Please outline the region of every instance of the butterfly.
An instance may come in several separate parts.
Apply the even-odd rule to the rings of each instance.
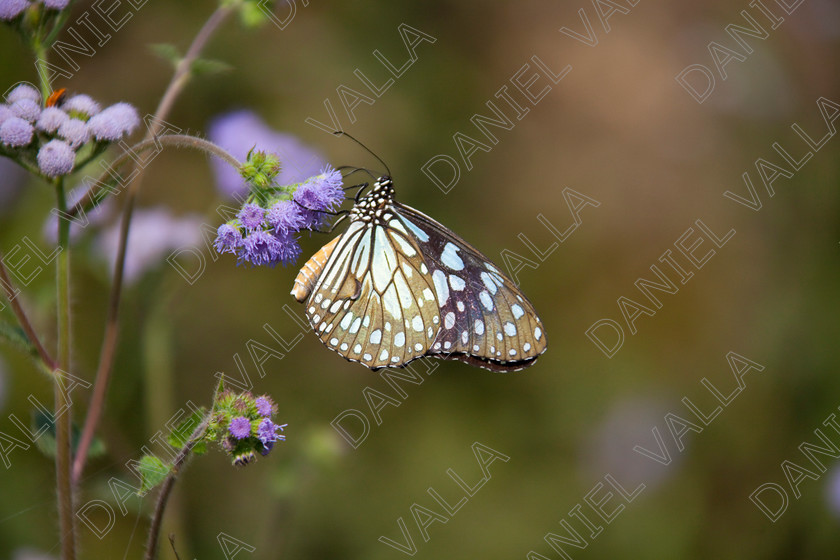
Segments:
[[[349,214],[350,222],[345,232],[325,245],[302,267],[295,280],[292,295],[307,306],[305,312],[314,331],[325,345],[348,360],[361,363],[369,368],[401,367],[418,358],[429,357],[458,360],[496,372],[515,371],[532,365],[546,349],[546,338],[542,323],[533,306],[515,284],[483,254],[443,225],[423,213],[395,200],[393,182],[387,174],[377,179],[367,194],[359,196]]]

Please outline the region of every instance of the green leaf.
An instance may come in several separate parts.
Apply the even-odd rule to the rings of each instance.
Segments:
[[[205,75],[209,75],[221,73],[229,71],[232,67],[231,65],[222,61],[210,59],[203,59],[199,58],[192,62],[191,71],[194,76]]]
[[[207,413],[203,406],[181,422],[168,436],[168,444],[177,449],[182,449],[189,439],[195,429],[203,420]],[[199,453],[194,447],[193,452]]]
[[[153,488],[160,484],[166,478],[170,471],[169,466],[165,465],[158,457],[151,455],[144,455],[139,462],[138,469],[141,475],[142,479],[141,487],[138,491],[138,495],[143,495]]]
[[[174,67],[179,63],[182,58],[181,54],[174,45],[168,44],[153,44],[149,46],[150,50],[156,55],[166,61],[170,62]]]

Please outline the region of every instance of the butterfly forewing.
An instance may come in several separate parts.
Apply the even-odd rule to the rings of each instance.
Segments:
[[[481,253],[435,220],[405,205],[396,204],[396,209],[404,224],[413,230],[420,230],[417,241],[432,275],[440,308],[441,328],[428,354],[444,358],[457,359],[496,371],[506,371],[520,369],[529,365],[546,349],[546,340],[541,322],[533,307],[518,287]]]
[[[413,237],[407,233],[394,215],[386,212],[380,224],[353,220],[346,232],[340,237],[312,290],[307,306],[306,313],[316,333],[327,346],[351,361],[358,361],[371,368],[398,366],[426,354],[439,330],[440,318],[432,278]]]

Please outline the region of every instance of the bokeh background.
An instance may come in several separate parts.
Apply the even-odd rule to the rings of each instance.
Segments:
[[[247,349],[249,339],[277,347],[262,328],[267,323],[289,342],[303,332],[284,309],[302,312],[289,293],[297,268],[238,268],[229,254],[215,260],[194,236],[199,224],[219,225],[218,205],[231,203],[218,191],[208,158],[189,151],[165,151],[149,166],[139,205],[194,224],[170,246],[202,248],[207,269],[190,285],[159,253],[126,290],[115,373],[100,433],[107,452],[90,462],[78,503],[101,499],[116,512],[114,527],[101,538],[81,527],[83,558],[139,558],[153,497],[128,499],[124,516],[108,486],[109,479],[134,480],[124,463],[160,446],[150,440],[179,408],[209,402],[217,371],[236,376],[238,354],[257,391],[274,395],[289,439],[265,459],[238,471],[217,451],[192,462],[178,482],[163,533],[173,532],[182,558],[223,558],[220,533],[244,543],[238,558],[400,558],[405,554],[378,540],[381,535],[402,543],[400,517],[421,558],[562,558],[545,537],[579,532],[583,548],[562,545],[572,558],[829,558],[840,550],[840,461],[818,453],[821,469],[798,450],[803,441],[823,446],[815,429],[840,446],[840,431],[830,425],[840,405],[838,292],[840,245],[838,141],[831,137],[794,176],[778,178],[769,197],[754,166],[758,157],[786,166],[771,146],[777,141],[798,159],[808,148],[790,127],[795,122],[816,141],[830,132],[816,102],[821,96],[840,104],[840,7],[829,0],[745,2],[602,2],[601,11],[619,6],[604,25],[589,1],[296,3],[296,12],[283,29],[271,23],[253,31],[230,19],[205,54],[231,65],[227,72],[199,77],[190,84],[167,121],[202,136],[213,118],[232,109],[253,109],[271,128],[293,135],[335,165],[379,166],[365,151],[304,122],[308,116],[328,123],[323,101],[329,98],[342,125],[389,163],[400,200],[439,219],[504,267],[503,249],[530,260],[516,275],[545,322],[550,348],[534,367],[505,376],[447,361],[402,396],[377,375],[330,352],[309,332],[258,371]],[[151,114],[172,72],[147,46],[170,42],[183,51],[215,6],[214,1],[154,2],[117,8],[132,16],[93,57],[78,56],[79,71],[54,85],[89,94],[105,104],[127,100]],[[0,558],[58,553],[52,462],[34,448],[10,454],[11,467],[0,470]],[[92,381],[98,358],[111,276],[99,247],[116,218],[109,214],[74,245],[74,373]],[[51,250],[43,225],[52,202],[48,186],[2,168],[0,246],[6,254],[26,236],[44,252]],[[51,387],[24,356],[4,346],[0,371],[0,431],[20,437],[8,415],[29,418],[28,394],[50,403]],[[379,86],[390,76],[373,53],[378,51],[398,67],[410,60],[399,31],[404,23],[437,39],[416,44],[416,60],[374,104],[360,104],[351,123],[336,90],[341,84],[374,97],[353,72],[357,69]],[[48,266],[20,295],[49,342],[53,340],[54,277]],[[36,80],[31,57],[11,30],[0,31],[0,85]],[[489,464],[487,482],[450,517],[426,490],[432,487],[452,505],[464,496],[447,470],[474,486],[483,476],[471,447],[476,441],[509,458]],[[700,269],[690,267],[673,244],[699,219],[719,236],[736,231],[721,248],[707,240],[695,253],[716,252]],[[567,187],[601,204],[580,209],[578,228],[542,261],[522,242],[521,233],[543,252],[556,241],[538,214],[562,232],[575,222],[562,193]],[[531,90],[552,89],[531,105],[509,80],[528,62],[523,82],[535,71],[534,55],[556,72],[568,64],[573,68],[557,85],[542,77]],[[700,105],[674,78],[691,63],[707,66],[717,79],[708,99]],[[516,124],[491,145],[469,120],[476,113],[489,115],[485,102],[492,99]],[[633,285],[656,264],[680,287],[656,308]],[[461,163],[460,181],[446,194],[420,170],[436,154],[449,154]],[[624,345],[609,359],[584,332],[602,317],[624,326]],[[369,417],[371,433],[354,449],[330,424],[349,408]],[[749,497],[767,481],[785,490],[790,502],[774,523]],[[631,502],[615,491],[604,509],[626,506],[608,524],[584,500],[606,497],[608,474],[629,491],[646,485]],[[746,36],[749,54],[725,32],[728,24],[745,25],[742,9],[769,31],[766,40]],[[734,397],[706,427],[682,402],[686,398],[708,414],[717,406],[702,379]],[[468,171],[452,139],[459,131],[492,147],[475,153]],[[748,171],[763,206],[757,212],[722,195],[727,190],[747,197],[742,174]],[[632,335],[616,301],[623,296],[649,307],[655,315],[639,315]],[[764,367],[745,373],[739,394],[727,356],[731,351]],[[413,503],[444,515],[450,520],[430,524],[426,542],[411,510]],[[709,53],[711,41],[737,52],[722,78]],[[367,387],[400,403],[382,408],[377,426],[365,397]],[[659,258],[668,250],[694,275],[685,283]],[[632,450],[637,445],[661,454],[655,433],[672,457],[667,466]],[[530,112],[521,118],[495,94],[502,86]],[[316,234],[303,240],[305,259],[330,238]],[[591,45],[559,30],[565,27],[586,36],[582,12],[592,28]],[[786,459],[806,471],[788,470],[801,495],[797,499],[781,465]],[[593,537],[574,511],[604,529]],[[758,4],[784,20],[773,30]],[[91,8],[91,2],[77,2],[72,20]],[[79,391],[76,420],[87,405],[87,395]],[[679,450],[671,429],[686,430]],[[779,503],[768,492],[764,501],[776,511]],[[278,19],[289,17],[289,6],[277,9]],[[175,557],[164,541],[161,558]]]

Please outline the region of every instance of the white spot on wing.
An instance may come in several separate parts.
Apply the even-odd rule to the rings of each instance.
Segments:
[[[451,329],[454,326],[455,322],[455,316],[453,312],[448,312],[450,313],[447,313],[444,319],[444,325],[447,329]]]
[[[416,238],[423,242],[427,242],[429,240],[429,236],[422,230],[415,225],[409,220],[405,218],[404,222],[407,227]]]
[[[477,335],[482,335],[484,332],[484,324],[482,320],[476,320],[474,324],[474,328]]]
[[[481,272],[480,275],[482,281],[491,294],[495,295],[497,291],[497,286],[489,274],[485,272]]]
[[[437,294],[439,307],[445,305],[449,298],[449,289],[446,280],[446,275],[440,270],[435,270],[432,276]]]
[[[402,347],[405,343],[405,333],[403,332],[398,332],[394,337],[394,345],[397,347]]]
[[[504,325],[504,331],[506,335],[512,337],[516,335],[516,327],[510,322],[505,322]]]
[[[455,275],[449,275],[449,283],[453,290],[458,291],[462,291],[465,287],[465,281],[461,278]]]
[[[493,311],[493,302],[491,297],[489,293],[485,290],[480,292],[479,298],[484,307],[489,311]]]
[[[375,329],[377,330],[372,331],[369,339],[372,344],[379,344],[381,341],[382,335],[382,331],[379,329]]]
[[[541,327],[536,327],[534,331],[534,335],[537,340],[541,340],[540,339],[542,335],[542,332],[540,328]]]
[[[354,315],[353,312],[348,312],[342,319],[340,323],[340,327],[345,330],[347,330],[351,323]]]
[[[520,305],[516,304],[515,304],[511,306],[511,310],[515,318],[517,319],[521,318],[524,314],[524,311]]]
[[[418,313],[412,320],[412,328],[417,332],[422,332],[423,330],[423,322],[421,317]]]
[[[445,246],[440,258],[442,263],[449,268],[453,270],[463,270],[464,266],[463,260],[458,255],[459,248],[449,241]]]

